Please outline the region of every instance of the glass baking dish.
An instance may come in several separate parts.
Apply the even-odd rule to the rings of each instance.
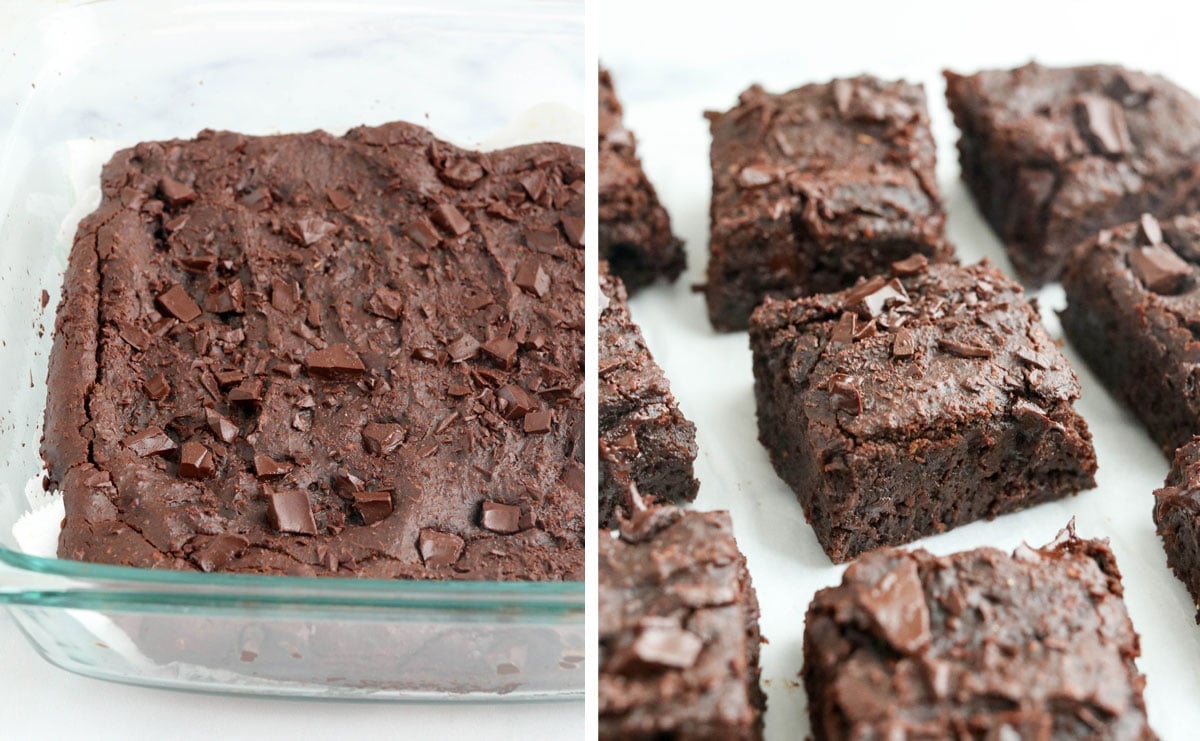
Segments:
[[[354,2],[42,2],[17,26],[0,32],[5,65],[0,71],[0,386],[9,390],[0,408],[0,598],[42,656],[65,669],[114,681],[205,691],[373,699],[543,700],[580,697],[584,686],[583,583],[410,582],[186,573],[89,564],[33,555],[19,548],[12,527],[40,498],[26,491],[42,472],[38,450],[54,309],[76,223],[98,203],[99,166],[114,150],[144,140],[192,136],[202,128],[224,128],[255,134],[322,128],[337,133],[356,125],[408,119],[464,146],[552,139],[582,145],[585,87],[582,2],[538,1],[404,3],[363,0]]]

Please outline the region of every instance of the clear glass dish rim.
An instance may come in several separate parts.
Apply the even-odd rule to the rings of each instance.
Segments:
[[[169,569],[149,569],[35,556],[0,545],[0,562],[24,573],[15,588],[7,585],[0,569],[0,603],[91,609],[113,608],[137,611],[171,611],[183,607],[220,607],[237,609],[252,604],[257,606],[403,610],[443,610],[501,614],[513,616],[535,613],[555,621],[583,622],[585,582],[581,581],[539,582],[459,580],[413,580],[343,577],[316,577],[192,572]]]

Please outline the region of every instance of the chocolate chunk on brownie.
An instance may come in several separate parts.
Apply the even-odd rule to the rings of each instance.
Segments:
[[[1065,334],[1110,392],[1130,407],[1168,457],[1200,431],[1200,390],[1196,384],[1195,368],[1200,359],[1200,277],[1200,217],[1176,217],[1159,223],[1153,216],[1144,215],[1136,221],[1107,230],[1075,249],[1062,278],[1069,305],[1060,313]]]
[[[935,150],[922,86],[860,77],[809,85],[776,96],[755,85],[741,95],[737,106],[725,113],[709,112],[713,182],[710,251],[706,291],[710,321],[718,331],[745,329],[752,310],[764,297],[789,298],[843,289],[862,277],[886,272],[890,263],[918,253],[939,262],[953,258],[952,246],[943,238],[944,216],[935,177]]]
[[[484,153],[457,149],[414,125],[395,123],[334,137],[324,133],[263,137],[205,130],[195,140],[145,143],[117,153],[102,171],[102,205],[81,223],[71,252],[50,364],[43,454],[52,486],[62,489],[67,510],[58,553],[66,559],[188,570],[441,579],[582,579],[584,537],[583,450],[584,255],[573,227],[583,218],[583,157],[580,149],[548,143]]]
[[[609,274],[605,264],[601,263],[601,309],[598,340],[599,402],[599,523],[602,528],[616,527],[618,511],[623,510],[629,483],[658,502],[689,502],[696,497],[698,486],[693,474],[693,462],[697,454],[694,425],[681,413],[665,376],[650,354],[640,330],[630,317],[625,290],[619,278]]]
[[[1180,581],[1186,586],[1197,606],[1197,622],[1200,623],[1200,437],[1196,437],[1176,451],[1172,466],[1163,487],[1155,492],[1154,519],[1167,556],[1168,565]]]
[[[765,697],[759,686],[759,608],[746,563],[735,542],[729,513],[686,511],[666,506],[638,509],[630,520],[623,521],[619,539],[603,531],[599,539],[599,739],[761,739]]]
[[[840,586],[819,590],[809,608],[805,626],[803,675],[814,737],[819,741],[850,738],[1153,739],[1143,697],[1144,680],[1133,663],[1140,652],[1139,639],[1127,613],[1116,559],[1105,541],[1079,539],[1070,528],[1043,549],[1022,546],[1011,556],[989,547],[938,558],[922,550],[878,552],[848,567]]]
[[[789,301],[766,300],[753,315],[750,331],[760,436],[778,473],[796,492],[823,549],[837,563],[878,547],[904,543],[983,518],[990,518],[1093,487],[1096,461],[1087,425],[1072,407],[1080,394],[1079,381],[1018,286],[986,261],[973,266],[929,265],[920,256],[896,264],[891,275],[876,276],[842,292]]]
[[[1035,287],[1058,279],[1070,250],[1102,228],[1133,220],[1144,211],[1164,217],[1200,209],[1200,102],[1189,93],[1161,77],[1110,66],[1051,68],[1030,64],[1016,69],[986,71],[967,76],[945,71],[947,99],[961,133],[958,145],[963,179],[985,217],[1004,244],[1020,278]]]
[[[669,216],[646,175],[638,156],[635,137],[623,124],[623,109],[616,95],[609,70],[601,69],[599,73],[599,234],[601,259],[608,261],[612,273],[621,278],[631,293],[662,277],[673,282],[687,266],[683,242],[672,234]]]

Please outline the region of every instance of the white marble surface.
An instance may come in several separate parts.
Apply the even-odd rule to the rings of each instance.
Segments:
[[[581,111],[585,110],[581,2],[535,3],[237,2],[229,0],[201,3],[125,0],[96,3],[37,1],[0,4],[0,337],[4,341],[0,385],[10,390],[0,404],[0,485],[10,492],[37,471],[36,440],[53,308],[37,311],[42,288],[55,297],[73,225],[63,223],[81,192],[73,177],[68,142],[130,144],[140,140],[191,135],[204,126],[263,133],[323,128],[337,132],[354,125],[404,119],[427,125],[442,136],[468,146],[492,143],[498,134],[513,140],[512,122],[529,137],[582,143]],[[0,618],[0,734],[4,738],[114,738],[313,737],[566,738],[582,735],[583,703],[497,706],[380,705],[231,698],[126,687],[70,675],[39,658],[6,615]],[[536,34],[529,31],[533,15],[539,16]],[[439,17],[407,8],[435,9]],[[0,505],[17,499],[5,492]]]
[[[1005,3],[924,2],[787,3],[744,0],[724,13],[680,12],[671,4],[607,0],[599,6],[601,60],[611,67],[647,169],[688,246],[690,270],[673,286],[659,286],[635,298],[631,307],[685,412],[698,426],[700,493],[696,507],[730,509],[762,603],[764,685],[769,695],[767,739],[803,738],[809,730],[803,689],[798,685],[804,613],[816,589],[839,582],[842,568],[832,566],[820,550],[791,491],[775,475],[757,438],[747,334],[713,335],[701,296],[690,292],[689,284],[702,282],[706,261],[709,199],[708,128],[701,111],[728,108],[751,81],[778,92],[808,82],[865,72],[926,83],[939,151],[939,178],[949,212],[949,235],[969,262],[988,255],[1010,271],[1000,245],[983,223],[958,179],[954,128],[943,101],[942,67],[968,71],[990,66],[1015,66],[1033,58],[1060,65],[1106,60],[1164,73],[1200,93],[1200,68],[1184,50],[1193,48],[1198,9],[1177,3],[1057,3],[1017,0]],[[1110,537],[1125,578],[1129,610],[1141,635],[1151,724],[1164,739],[1195,738],[1200,718],[1200,636],[1190,598],[1168,570],[1151,518],[1151,491],[1161,485],[1168,465],[1136,422],[1116,404],[1068,347],[1085,391],[1079,407],[1094,432],[1100,467],[1098,488],[1071,499],[921,541],[921,545],[941,554],[987,544],[1010,549],[1024,540],[1043,545],[1074,515],[1082,535]],[[1049,327],[1059,332],[1051,310],[1062,304],[1061,290],[1051,289],[1042,300]]]

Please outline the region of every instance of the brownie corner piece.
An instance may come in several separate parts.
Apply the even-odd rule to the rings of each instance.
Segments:
[[[849,738],[1090,738],[1155,739],[1148,723],[1143,693],[1145,681],[1135,664],[1140,642],[1128,614],[1115,558],[1105,541],[1078,539],[1070,528],[1041,550],[1023,546],[1010,556],[990,547],[938,557],[923,551],[881,551],[862,558],[847,569],[840,585],[818,591],[809,608],[805,624],[803,677],[814,738],[818,740]]]
[[[683,416],[662,370],[653,359],[640,330],[630,317],[626,293],[620,278],[610,274],[605,264],[600,263],[601,300],[598,341],[599,503],[599,521],[602,529],[616,526],[618,512],[627,511],[628,486],[634,485],[641,494],[661,503],[691,502],[696,496],[699,484],[694,477],[693,464],[697,454],[694,424]]]
[[[1064,334],[1111,393],[1133,411],[1168,458],[1200,432],[1200,390],[1195,383],[1194,368],[1200,357],[1200,307],[1200,216],[1178,216],[1160,221],[1145,213],[1135,221],[1100,231],[1073,251],[1062,278],[1068,306],[1060,313]]]
[[[953,247],[944,237],[945,217],[935,176],[935,153],[924,89],[919,85],[864,76],[805,86],[774,95],[755,85],[741,94],[738,104],[727,112],[710,112],[712,185],[710,253],[706,291],[710,322],[719,331],[745,330],[751,311],[764,297],[789,298],[844,289],[860,277],[886,272],[889,263],[918,253],[938,262],[953,259]]]
[[[686,511],[673,506],[642,507],[622,522],[618,537],[602,531],[598,540],[599,708],[599,738],[603,740],[677,738],[757,741],[763,737],[762,715],[767,701],[759,683],[759,605],[745,561],[735,541],[728,512]]]
[[[624,126],[622,105],[617,97],[610,72],[602,67],[599,71],[599,189],[598,212],[600,259],[607,261],[613,274],[619,276],[631,293],[661,278],[674,282],[686,267],[686,255],[683,242],[672,233],[669,214],[663,206],[639,159],[635,136]]]
[[[49,366],[43,454],[51,484],[61,489],[66,509],[58,552],[62,558],[149,568],[311,576],[535,581],[584,578],[583,398],[584,352],[583,150],[551,142],[485,152],[463,150],[410,123],[396,122],[333,136],[322,131],[262,137],[204,130],[195,139],[140,143],[115,155],[102,171],[100,208],[81,222],[72,248]]]
[[[1164,78],[1109,65],[1054,68],[1032,63],[1012,70],[987,70],[968,75],[945,71],[947,101],[960,131],[958,146],[963,179],[986,220],[1001,239],[1020,278],[1035,287],[1058,279],[1071,250],[1103,228],[1134,220],[1144,211],[1163,217],[1195,211],[1200,205],[1200,100]]]
[[[1196,620],[1200,624],[1200,437],[1195,437],[1177,451],[1163,487],[1155,491],[1154,521],[1172,572],[1187,588],[1197,608]]]
[[[821,547],[837,563],[878,547],[901,544],[983,518],[991,518],[1093,487],[1096,459],[1087,425],[1073,407],[1081,388],[1067,360],[1044,329],[1020,287],[985,260],[977,265],[927,264],[922,257],[896,263],[890,275],[874,277],[842,292],[786,301],[767,300],[755,311],[750,328],[759,434],[779,475],[797,494]]]

